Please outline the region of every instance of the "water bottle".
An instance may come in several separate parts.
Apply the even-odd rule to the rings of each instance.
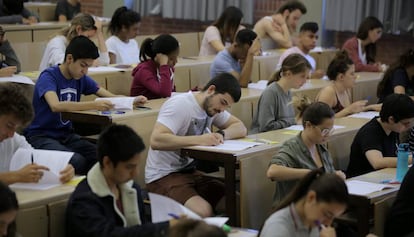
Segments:
[[[397,165],[396,180],[400,182],[404,179],[404,177],[408,170],[408,166],[409,148],[409,144],[407,143],[402,143],[398,145],[397,160]]]

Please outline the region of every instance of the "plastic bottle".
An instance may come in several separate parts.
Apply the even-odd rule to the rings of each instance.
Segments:
[[[398,145],[397,160],[397,165],[396,180],[400,182],[404,179],[404,177],[408,170],[408,166],[409,148],[409,144],[407,143],[402,143]]]

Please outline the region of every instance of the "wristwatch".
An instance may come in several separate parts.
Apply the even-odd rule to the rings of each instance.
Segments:
[[[218,133],[222,135],[224,140],[225,136],[225,134],[224,130],[219,130],[215,132]]]

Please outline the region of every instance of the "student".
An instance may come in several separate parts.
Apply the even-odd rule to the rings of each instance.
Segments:
[[[37,164],[30,164],[16,171],[10,171],[9,167],[14,153],[20,148],[32,148],[31,146],[24,137],[16,133],[17,129],[24,126],[31,121],[33,114],[33,110],[29,100],[24,95],[17,86],[11,83],[0,83],[0,151],[1,156],[0,161],[0,181],[9,184],[20,182],[26,183],[33,182],[38,182],[42,176],[44,170],[48,170],[48,168]],[[60,179],[62,183],[69,181],[74,175],[74,170],[70,164],[62,170]]]
[[[80,13],[73,18],[70,25],[64,28],[54,37],[49,41],[43,54],[38,71],[42,71],[50,67],[64,62],[65,56],[65,50],[70,41],[75,37],[81,35],[85,36],[89,38],[96,37],[98,41],[99,55],[98,62],[93,63],[99,65],[107,65],[109,62],[109,57],[107,49],[104,40],[102,32],[102,22],[94,20],[92,16],[88,14]]]
[[[171,97],[171,92],[175,91],[175,87],[173,79],[174,75],[174,69],[179,53],[179,43],[173,36],[166,34],[156,37],[155,39],[147,38],[142,44],[140,52],[140,59],[141,63],[136,66],[132,72],[133,80],[130,92],[131,96],[143,95],[150,99],[154,99],[166,97]]]
[[[93,236],[146,236],[151,237],[166,236],[169,226],[175,224],[178,220],[173,219],[168,222],[154,223],[149,223],[144,217],[144,207],[140,187],[134,182],[145,146],[141,138],[130,128],[124,125],[111,125],[103,131],[99,137],[97,147],[98,163],[94,165],[88,173],[86,179],[79,183],[69,200],[66,210],[66,236],[88,237]]]
[[[353,61],[348,56],[347,51],[340,51],[330,63],[327,70],[327,75],[332,84],[323,88],[318,94],[315,101],[320,101],[329,105],[335,113],[336,118],[344,117],[356,113],[368,110],[375,110],[379,111],[381,109],[381,105],[371,105],[367,106],[367,100],[359,100],[352,103],[350,91],[354,86],[357,77],[355,73],[355,67]]]
[[[288,1],[282,5],[274,15],[270,16],[266,16],[261,19],[255,24],[254,29],[258,36],[262,42],[262,50],[266,50],[278,48],[289,48],[293,46],[293,41],[292,36],[296,31],[296,27],[302,15],[306,14],[307,10],[305,6],[302,2],[298,1]]]
[[[226,237],[227,235],[223,230],[216,226],[208,224],[205,221],[192,219],[185,219],[181,220],[169,230],[169,234],[168,237]]]
[[[59,0],[56,5],[55,14],[55,20],[61,22],[65,22],[69,20],[72,20],[77,14],[81,12],[81,7],[80,0]]]
[[[243,14],[239,8],[232,6],[225,9],[217,20],[205,30],[205,32],[201,44],[199,55],[200,56],[216,55],[216,54],[232,44],[238,31],[245,28],[244,26],[240,25],[241,21],[243,17]]]
[[[21,71],[21,65],[19,60],[14,50],[11,46],[10,42],[6,39],[5,34],[5,32],[1,26],[0,27],[0,77],[7,77],[11,76],[15,73],[17,73]]]
[[[326,104],[321,102],[315,102],[307,107],[303,115],[303,131],[296,136],[284,142],[282,146],[277,153],[273,156],[267,171],[267,177],[276,182],[276,191],[274,195],[274,206],[276,206],[294,187],[298,180],[302,178],[312,170],[320,169],[328,173],[335,173],[344,180],[345,178],[344,173],[334,168],[332,159],[327,148],[323,145],[333,131],[334,119],[334,113],[330,107]]]
[[[336,230],[331,226],[334,219],[342,214],[346,209],[349,197],[347,187],[343,179],[333,174],[325,173],[320,170],[314,170],[305,174],[295,187],[279,205],[274,213],[266,220],[259,236],[264,237],[306,236],[313,237],[336,237]]]
[[[292,47],[283,52],[279,59],[277,66],[277,70],[279,70],[285,58],[289,55],[295,53],[300,54],[305,57],[308,61],[312,68],[311,74],[311,78],[322,78],[325,74],[323,70],[316,70],[316,60],[308,53],[316,46],[316,42],[318,38],[318,27],[317,23],[313,22],[306,22],[301,26],[299,36],[298,42],[298,46]]]
[[[380,104],[384,99],[384,98],[390,94],[394,93],[405,94],[409,95],[410,97],[414,99],[414,49],[410,49],[400,56],[398,60],[387,69],[382,79],[379,83],[377,89],[377,94]]]
[[[24,1],[22,0],[0,0],[0,24],[33,24],[38,22],[39,21],[37,16],[25,8],[24,7]]]
[[[237,33],[235,41],[227,48],[219,52],[212,63],[210,70],[210,77],[212,78],[221,73],[230,73],[239,80],[240,86],[246,88],[251,78],[251,72],[252,72],[254,56],[258,55],[260,52],[260,42],[256,34],[252,31],[247,29],[243,29]]]
[[[79,110],[96,110],[103,111],[111,109],[113,105],[110,101],[106,100],[83,102],[79,102],[82,93],[86,95],[93,94],[102,97],[112,97],[117,96],[102,88],[100,88],[95,81],[86,75],[89,68],[98,56],[98,49],[92,41],[84,36],[77,36],[71,40],[66,50],[64,63],[49,68],[42,72],[37,81],[34,89],[33,104],[35,112],[35,117],[31,124],[25,131],[25,135],[27,139],[32,146],[38,149],[43,149],[69,151],[76,152],[69,162],[75,169],[76,174],[85,174],[96,163],[96,148],[94,144],[82,139],[78,134],[74,133],[71,121],[62,119],[61,112],[65,112]],[[145,97],[139,96],[135,100],[138,103],[147,101]]]
[[[8,186],[0,182],[0,235],[7,237],[16,237],[21,236],[16,233],[16,229],[15,220],[16,219],[19,207],[16,195]]]
[[[404,132],[411,128],[413,126],[414,118],[414,101],[408,96],[404,94],[391,94],[385,98],[379,117],[375,117],[362,127],[360,129],[355,136],[351,146],[350,159],[349,165],[347,171],[347,176],[352,177],[360,175],[384,168],[391,167],[389,168],[396,167],[397,162],[396,155],[397,147],[399,143],[399,133]]]
[[[109,52],[110,64],[137,64],[139,61],[139,57],[140,53],[137,41],[134,39],[138,35],[138,31],[140,24],[141,19],[140,14],[123,6],[116,9],[109,24],[108,29],[112,36],[109,37],[105,42]]]
[[[259,98],[257,111],[253,119],[250,133],[252,134],[279,129],[291,126],[291,125],[296,124],[295,117],[295,112],[292,102],[291,88],[299,89],[306,82],[311,68],[311,66],[308,62],[301,54],[290,54],[283,62],[280,70],[274,73],[268,83],[268,85]]]
[[[384,236],[387,237],[399,236],[410,237],[414,236],[414,226],[412,223],[414,216],[414,207],[412,202],[414,199],[414,169],[412,166],[405,176],[399,189],[398,193],[394,202],[390,210],[386,220],[385,225]]]
[[[344,43],[343,47],[348,53],[355,65],[355,71],[379,72],[383,71],[381,64],[375,61],[376,53],[376,43],[382,35],[383,24],[376,18],[371,16],[364,19],[364,20],[360,25],[358,29],[357,35],[349,39]]]
[[[216,179],[204,176],[195,167],[195,162],[192,158],[180,156],[179,152],[180,148],[196,145],[203,145],[212,146],[220,144],[224,140],[244,137],[246,133],[246,128],[240,120],[225,110],[234,103],[238,102],[241,96],[241,90],[236,78],[230,74],[222,73],[210,80],[200,93],[194,93],[190,92],[172,97],[165,102],[161,108],[151,136],[150,147],[145,169],[145,180],[148,191],[167,196],[179,202],[203,217],[212,216],[213,210],[222,198],[224,194],[224,184]],[[213,133],[208,132],[213,123],[219,130]]]

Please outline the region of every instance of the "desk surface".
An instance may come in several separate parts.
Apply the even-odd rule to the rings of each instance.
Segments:
[[[61,185],[57,187],[51,189],[45,190],[32,190],[14,189],[19,203],[19,207],[23,209],[24,208],[29,208],[37,206],[46,205],[52,202],[59,201],[66,199],[68,199],[71,194],[74,190],[76,186],[65,184],[67,185]]]

